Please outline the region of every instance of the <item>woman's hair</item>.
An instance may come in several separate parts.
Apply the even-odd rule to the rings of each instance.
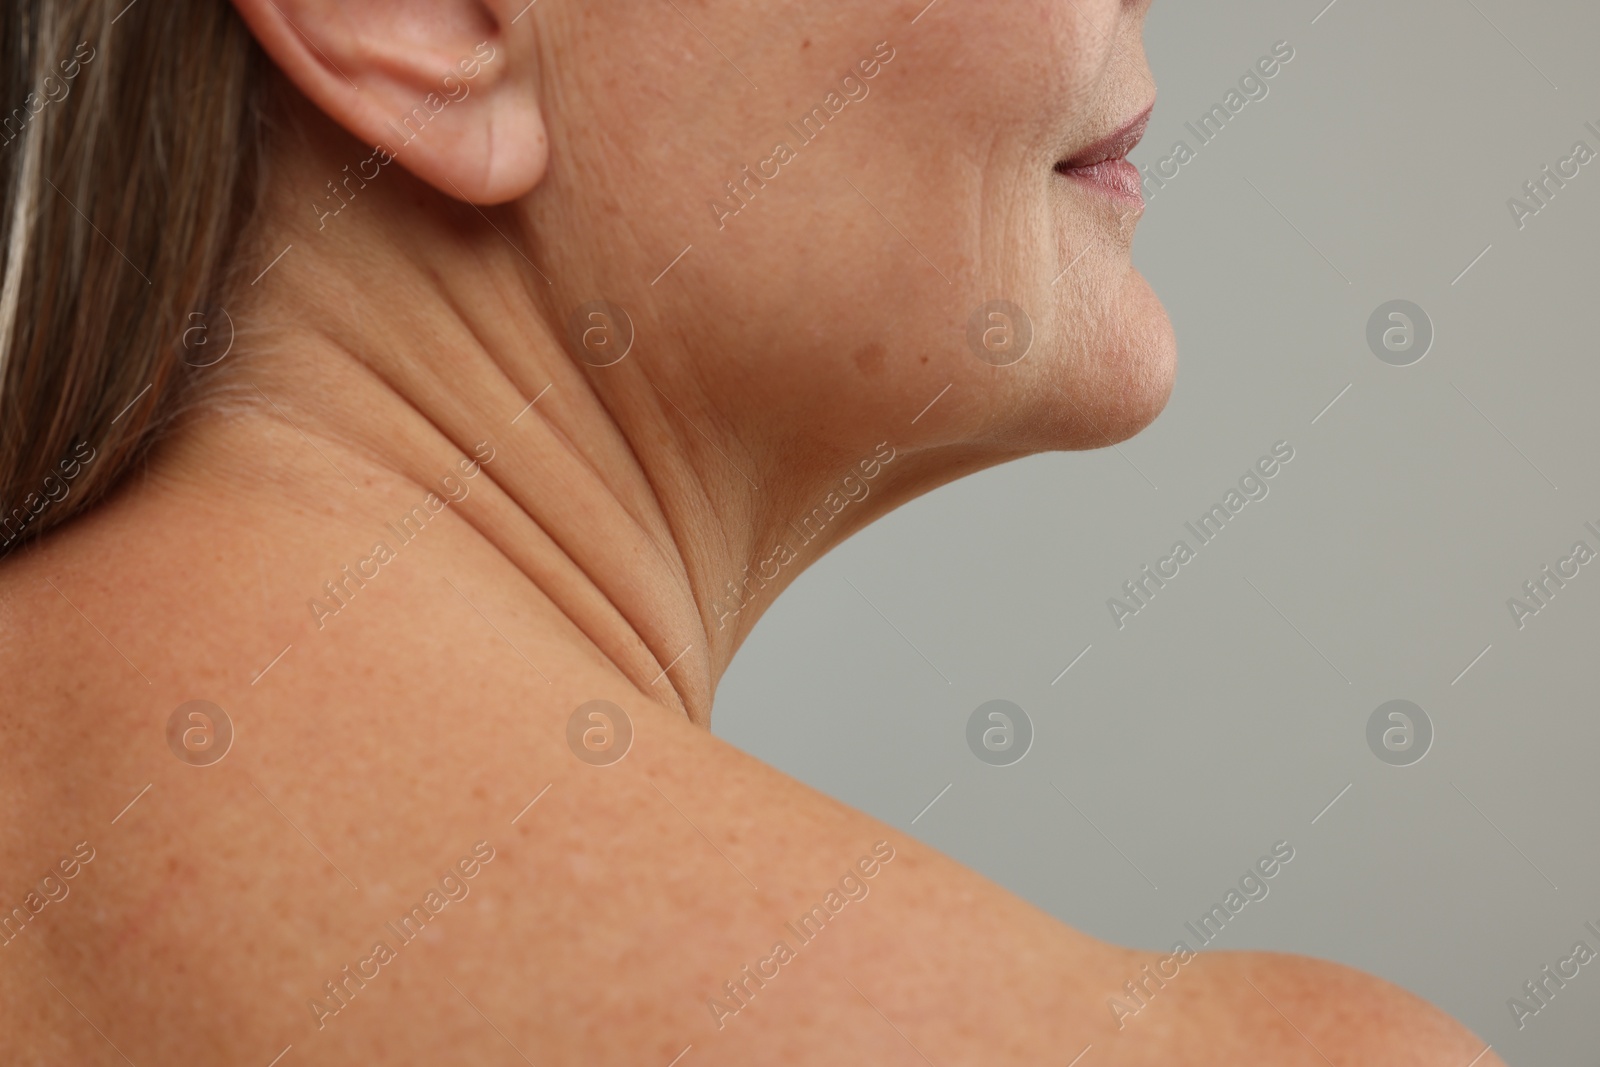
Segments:
[[[219,312],[235,279],[233,265],[261,188],[263,102],[270,66],[231,3],[220,0],[0,0],[0,432],[0,556],[103,498],[171,419],[202,366],[227,340]],[[208,324],[223,334],[211,355],[198,345]]]

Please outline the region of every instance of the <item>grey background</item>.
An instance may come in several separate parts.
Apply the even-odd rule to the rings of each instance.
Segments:
[[[1341,0],[1156,2],[1146,36],[1161,99],[1136,163],[1153,164],[1246,70],[1284,39],[1297,56],[1149,205],[1135,259],[1168,307],[1180,340],[1180,373],[1169,408],[1149,430],[1114,450],[1034,457],[966,479],[906,506],[814,565],[762,620],[723,683],[713,720],[719,736],[964,862],[1072,925],[1116,942],[1164,950],[1279,838],[1297,849],[1265,900],[1245,907],[1212,947],[1286,950],[1329,958],[1373,972],[1437,1002],[1483,1036],[1512,1065],[1592,1063],[1600,1034],[1600,961],[1589,966],[1519,1032],[1506,1003],[1524,984],[1600,923],[1600,734],[1593,698],[1600,617],[1600,561],[1588,566],[1519,632],[1505,603],[1523,584],[1600,524],[1595,343],[1600,160],[1590,165],[1519,233],[1505,202],[1581,139],[1600,150],[1585,121],[1600,123],[1600,8],[1575,2],[1520,5],[1507,0]],[[1292,443],[1296,458],[1120,632],[1105,604],[1280,439]],[[996,697],[1017,701],[1034,720],[1033,750],[1014,767],[985,766],[965,746],[972,709]],[[1437,329],[1431,354],[1410,368],[1380,363],[1364,340],[1369,314],[1397,297],[1421,304]],[[1380,763],[1364,739],[1368,715],[1395,697],[1418,702],[1436,728],[1432,752],[1410,768]]]

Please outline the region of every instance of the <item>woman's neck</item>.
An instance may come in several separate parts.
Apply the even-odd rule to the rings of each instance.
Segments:
[[[319,114],[302,109],[291,117],[302,129],[270,166],[271,183],[241,274],[254,279],[208,330],[204,361],[231,342],[230,354],[210,369],[205,398],[154,455],[145,484],[180,486],[212,502],[219,522],[231,522],[229,503],[257,493],[260,502],[292,500],[304,515],[272,506],[252,520],[252,536],[303,536],[313,518],[380,531],[396,520],[396,502],[422,500],[483,443],[495,456],[475,477],[471,499],[449,505],[497,557],[513,564],[531,601],[548,601],[554,626],[595,650],[637,689],[706,725],[716,682],[764,609],[805,568],[842,539],[906,499],[996,459],[966,445],[911,448],[890,429],[852,428],[849,443],[803,420],[796,426],[748,417],[760,391],[747,382],[708,380],[693,339],[580,314],[609,284],[646,311],[654,297],[610,279],[605,252],[563,230],[562,181],[554,178],[534,196],[552,200],[483,209],[438,196],[393,163],[382,167]],[[763,425],[764,433],[737,438],[728,426]],[[630,346],[621,360],[607,364],[618,344]]]
[[[308,203],[263,227],[262,263],[288,249],[246,293],[245,302],[208,325],[206,360],[231,341],[229,357],[208,369],[210,393],[157,452],[133,492],[159,485],[209,498],[223,523],[245,495],[291,503],[295,510],[246,508],[253,537],[303,537],[321,521],[370,529],[375,543],[405,535],[396,502],[426,503],[430,494],[459,516],[541,596],[635,687],[702,724],[709,720],[712,690],[736,643],[731,632],[705,626],[710,576],[739,572],[749,544],[734,532],[749,524],[748,488],[738,473],[704,464],[706,449],[684,440],[698,431],[662,401],[635,389],[601,393],[590,376],[550,333],[538,293],[527,290],[523,255],[470,206],[439,203],[433,212],[410,206],[405,230],[390,226],[392,202],[418,195],[416,184],[396,168],[372,182],[336,217],[319,216]],[[690,396],[673,401],[698,426],[709,424]],[[361,559],[329,558],[330,582]],[[491,453],[469,480],[461,464]],[[313,188],[297,175],[281,176],[285,188]]]

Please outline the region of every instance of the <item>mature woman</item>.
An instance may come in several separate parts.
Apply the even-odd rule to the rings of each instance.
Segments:
[[[762,4],[744,0],[9,0],[4,9],[4,274],[0,292],[0,737],[0,1059],[7,1063],[762,1064],[1498,1064],[1482,1043],[1433,1008],[1372,978],[1308,959],[1252,953],[1133,952],[1080,935],[939,854],[719,743],[707,730],[716,681],[766,605],[811,561],[877,515],[960,475],[1034,452],[1098,447],[1132,436],[1162,409],[1174,375],[1174,338],[1158,301],[1129,263],[1140,181],[1126,160],[1155,97],[1139,39],[1148,0]]]

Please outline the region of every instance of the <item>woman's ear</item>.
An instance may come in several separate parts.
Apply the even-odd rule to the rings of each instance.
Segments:
[[[232,0],[267,54],[307,98],[362,142],[384,149],[409,171],[449,196],[483,205],[507,202],[529,192],[543,177],[548,159],[548,138],[537,98],[537,53],[532,5],[520,0]]]

